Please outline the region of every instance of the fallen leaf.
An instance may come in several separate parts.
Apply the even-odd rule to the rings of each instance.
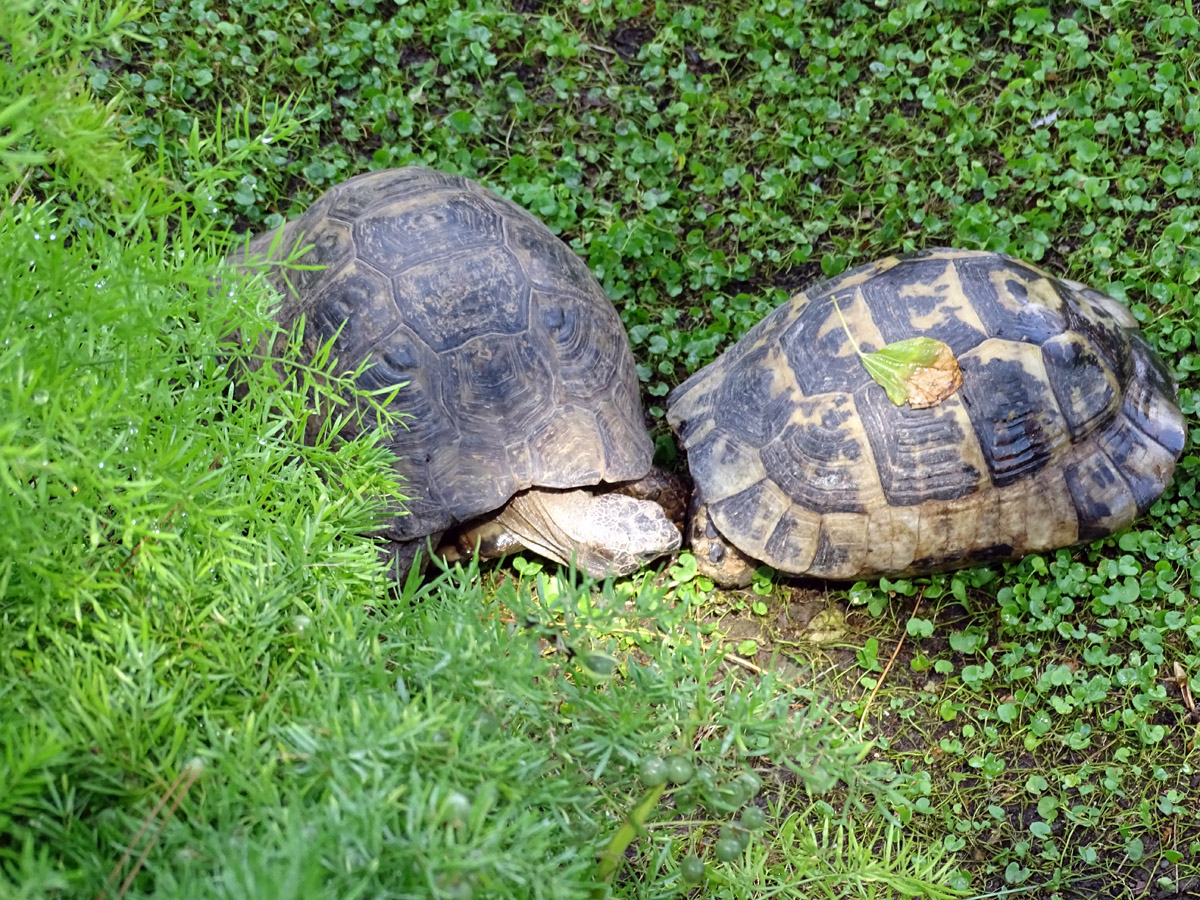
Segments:
[[[895,405],[900,406],[906,402],[914,409],[930,408],[939,404],[955,393],[962,383],[961,370],[950,347],[941,341],[926,337],[917,337],[892,343],[878,351],[861,354],[862,361],[870,376],[885,389],[889,398]]]
[[[943,342],[924,336],[895,341],[876,351],[864,353],[855,339],[835,299],[833,304],[845,332],[865,368],[874,381],[884,388],[890,400],[899,407],[907,403],[914,409],[922,409],[936,406],[955,393],[962,383],[961,370],[951,348]]]

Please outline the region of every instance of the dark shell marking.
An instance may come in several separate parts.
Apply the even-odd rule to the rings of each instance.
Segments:
[[[1164,491],[1183,446],[1184,428],[1169,372],[1135,330],[1133,318],[1112,299],[1077,283],[1057,279],[1031,265],[999,254],[941,249],[882,260],[816,286],[775,310],[718,360],[691,377],[668,397],[668,418],[687,452],[693,477],[707,504],[699,511],[707,527],[748,557],[786,572],[849,579],[887,573],[914,573],[1011,558],[1103,536],[1126,526]],[[863,350],[924,333],[950,344],[964,372],[961,391],[931,410],[894,406],[860,363],[833,307],[834,299]]]
[[[424,537],[497,509],[516,493],[530,487],[568,488],[641,478],[650,469],[652,448],[643,420],[632,353],[617,313],[582,261],[530,213],[468,179],[417,167],[368,173],[345,181],[320,197],[304,215],[249,243],[251,256],[281,258],[298,243],[313,245],[300,262],[325,265],[322,271],[275,270],[269,278],[287,298],[277,317],[285,328],[306,315],[305,345],[311,350],[335,336],[333,351],[344,369],[352,369],[369,356],[373,365],[359,379],[365,389],[402,384],[393,407],[408,416],[405,429],[396,429],[391,442],[400,475],[413,486],[408,515],[394,518],[384,533],[395,541]]]

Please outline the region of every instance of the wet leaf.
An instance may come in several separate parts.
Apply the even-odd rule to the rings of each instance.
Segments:
[[[955,393],[962,383],[961,371],[951,348],[943,342],[927,337],[917,337],[894,342],[875,352],[860,354],[863,364],[872,378],[886,390],[889,398],[898,407],[907,402],[914,410],[936,406]]]

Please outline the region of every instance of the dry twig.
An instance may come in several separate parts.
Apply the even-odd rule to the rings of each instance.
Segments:
[[[183,770],[145,818],[127,849],[110,873],[96,900],[102,900],[125,868],[132,854],[138,847],[149,828],[157,821],[157,826],[118,889],[116,896],[117,900],[123,898],[166,826],[192,785],[201,774],[202,764],[197,760],[192,760]],[[169,801],[171,805],[159,821],[159,814]]]
[[[865,722],[866,717],[875,698],[898,656],[907,632],[907,629],[902,633],[890,658],[869,696],[860,717],[859,728],[861,730]],[[915,618],[919,609],[921,598],[918,596],[913,608],[910,618]]]

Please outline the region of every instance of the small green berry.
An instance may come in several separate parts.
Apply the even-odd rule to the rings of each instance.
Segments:
[[[750,840],[750,833],[744,829],[738,828],[728,823],[722,825],[719,832],[719,840],[735,840],[743,851],[748,845]]]
[[[696,810],[699,806],[699,797],[692,786],[687,786],[674,793],[674,804],[677,811],[682,814],[690,814]]]
[[[717,859],[723,862],[732,862],[740,858],[743,852],[743,847],[736,837],[718,839],[714,847],[714,853]]]
[[[581,663],[585,670],[594,677],[603,679],[612,676],[618,665],[617,660],[611,656],[601,653],[592,653],[581,657]]]
[[[743,828],[752,831],[756,831],[765,827],[767,823],[767,817],[765,812],[761,808],[754,806],[749,806],[743,810],[740,823]]]
[[[438,887],[440,891],[440,896],[449,900],[471,900],[477,893],[471,877],[455,873],[438,877]]]
[[[756,796],[761,788],[762,784],[762,780],[754,773],[749,771],[744,771],[737,775],[733,783],[737,785],[743,797],[743,803],[748,802]]]
[[[451,791],[445,802],[445,814],[447,823],[457,827],[462,827],[470,818],[473,807],[472,801],[460,791]]]
[[[668,765],[661,757],[651,756],[643,759],[639,766],[639,777],[643,784],[649,787],[657,787],[665,784],[668,779],[669,769]]]
[[[684,784],[691,780],[694,772],[694,768],[691,762],[679,756],[673,756],[668,758],[666,762],[667,768],[668,780],[674,784]]]
[[[682,860],[681,865],[681,874],[684,881],[691,884],[695,884],[701,882],[705,876],[705,862],[696,855],[689,855]]]

